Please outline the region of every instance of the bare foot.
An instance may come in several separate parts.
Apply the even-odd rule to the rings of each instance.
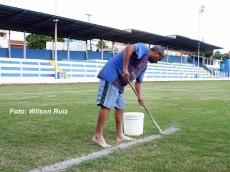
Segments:
[[[120,136],[122,137],[117,137],[116,140],[117,141],[119,142],[127,140],[126,141],[134,140],[134,139],[124,135]]]
[[[111,145],[108,145],[105,141],[103,137],[101,138],[97,137],[94,135],[92,139],[92,140],[98,144],[102,147],[106,148],[107,147],[111,147]]]

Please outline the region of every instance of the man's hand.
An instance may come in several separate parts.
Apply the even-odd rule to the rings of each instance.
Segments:
[[[124,77],[125,78],[128,80],[130,76],[130,75],[128,71],[129,61],[132,55],[136,50],[134,45],[130,44],[131,45],[127,45],[124,51],[123,62],[123,72],[122,74]]]
[[[124,77],[125,78],[128,80],[129,80],[130,75],[128,71],[128,69],[124,69],[123,72],[123,74],[122,74]]]
[[[145,100],[141,98],[142,99],[138,99],[139,106],[140,105],[145,106]]]

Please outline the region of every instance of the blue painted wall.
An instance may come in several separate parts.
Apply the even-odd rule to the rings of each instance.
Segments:
[[[222,62],[220,64],[220,70],[221,72],[225,71],[225,64],[226,63]]]
[[[31,49],[26,49],[26,59],[37,59],[52,60],[52,50]],[[73,60],[86,60],[86,53],[83,51],[70,51],[70,59]],[[14,58],[23,58],[23,49],[19,48],[11,48],[11,57]],[[99,59],[101,59],[101,52],[88,52],[88,60]],[[68,58],[67,51],[63,50],[57,50],[57,54],[58,60],[66,59]],[[179,56],[177,56],[169,55],[169,59],[168,57],[169,62],[174,63],[181,63],[181,57]],[[0,48],[0,57],[8,57],[8,49],[6,48]],[[104,52],[103,55],[103,59],[105,60],[109,60],[113,56],[112,52]],[[167,61],[167,57],[166,54],[163,60],[162,58],[162,62],[166,62]],[[182,63],[186,63],[185,58],[186,57],[182,57],[182,62]],[[202,62],[203,61],[200,61],[200,66]]]
[[[52,52],[51,50],[47,50],[33,49],[27,49],[26,54],[26,58],[29,59],[41,59],[42,56],[42,59],[48,60],[52,59]],[[22,57],[23,59],[23,56]]]
[[[194,56],[189,55],[188,58],[188,62],[193,64],[193,60]],[[200,56],[199,61],[199,66],[202,67],[203,65],[203,60]],[[195,56],[195,65],[198,66],[198,58],[199,57]]]
[[[89,60],[94,59],[101,59],[101,53],[99,52],[88,52],[88,58]]]
[[[8,57],[8,48],[0,48],[0,57]]]
[[[26,58],[29,59],[43,59],[48,60],[52,59],[52,51],[50,50],[31,49],[26,49]],[[23,49],[19,48],[11,48],[11,57],[14,58],[23,58]],[[0,48],[0,57],[8,57],[8,48]]]
[[[67,55],[68,57],[67,52],[68,51],[59,51],[58,49],[57,54],[57,59],[59,60],[63,59],[67,59]],[[51,51],[51,58],[52,56],[52,49]],[[71,54],[70,53],[70,55],[71,55]]]
[[[83,51],[70,51],[70,59],[79,60],[85,60],[86,56],[86,53]]]
[[[230,59],[225,59],[220,65],[220,71],[223,72],[230,72],[229,69],[229,67]]]
[[[14,58],[19,58],[23,57],[23,50],[18,48],[12,48],[11,51],[11,57]]]
[[[52,58],[52,50],[31,49],[30,49],[26,49],[26,59],[38,59],[51,60]],[[85,60],[86,58],[86,53],[83,51],[70,51],[70,59],[77,60]],[[14,58],[23,58],[23,49],[19,48],[11,48],[11,57]],[[101,59],[101,52],[88,52],[88,58],[89,60],[94,59]],[[65,59],[69,58],[68,57],[67,51],[61,50],[57,50],[57,54],[58,60]],[[0,57],[8,57],[8,48],[0,48]],[[106,60],[112,58],[112,53],[110,52],[104,52],[103,55],[103,59]]]
[[[169,55],[168,60],[170,61],[168,62],[175,63],[181,63],[181,56]],[[182,63],[185,63],[185,57],[182,56]],[[167,58],[166,55],[164,58],[164,59],[166,63]]]
[[[168,58],[168,62],[175,63],[181,63],[181,56],[179,56],[169,55]],[[166,62],[167,60],[167,55],[165,55],[163,59],[162,58],[161,62]],[[186,63],[185,58],[186,57],[182,57],[182,63]]]

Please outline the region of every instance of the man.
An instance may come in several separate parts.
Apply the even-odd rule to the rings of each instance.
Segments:
[[[103,128],[107,118],[110,109],[115,108],[116,134],[116,141],[133,140],[133,139],[128,137],[123,134],[122,126],[123,118],[123,111],[125,107],[124,98],[124,86],[128,85],[128,80],[132,81],[136,79],[135,85],[135,89],[142,100],[138,100],[139,104],[144,105],[146,101],[142,97],[142,83],[145,71],[147,67],[148,62],[152,63],[156,63],[164,58],[164,50],[162,46],[158,45],[155,46],[150,49],[143,43],[138,43],[131,45],[127,45],[125,49],[121,52],[116,55],[108,61],[98,74],[98,78],[100,78],[97,99],[97,105],[101,107],[99,112],[95,135],[93,136],[92,140],[98,144],[103,147],[111,147],[106,142],[103,137]]]

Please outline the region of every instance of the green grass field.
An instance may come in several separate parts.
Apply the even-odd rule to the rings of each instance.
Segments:
[[[107,156],[86,162],[62,171],[70,172],[79,171],[101,171],[105,172],[110,171],[134,171],[138,172],[143,171],[174,171],[180,172],[195,171],[210,171],[214,172],[225,171],[230,171],[230,125],[229,121],[230,115],[230,81],[208,81],[200,82],[196,82],[148,82],[143,84],[143,96],[146,101],[146,106],[162,130],[172,126],[181,128],[181,130],[170,135],[165,135],[161,138],[117,151]],[[27,85],[0,85],[0,172],[6,172],[27,171],[41,166],[50,165],[65,160],[89,154],[93,152],[103,150],[91,140],[95,130],[99,108],[95,103],[97,88],[97,83],[87,83],[85,84],[61,84]],[[158,130],[144,110],[144,108],[138,105],[136,96],[128,85],[125,90],[126,102],[126,107],[125,112],[145,112],[144,124],[144,131],[143,135],[133,137],[137,139],[159,134]],[[107,143],[113,146],[118,145],[115,139],[115,133],[114,110],[111,110],[104,128],[104,136]],[[44,114],[34,114],[35,108]],[[54,109],[57,113],[53,113]]]

